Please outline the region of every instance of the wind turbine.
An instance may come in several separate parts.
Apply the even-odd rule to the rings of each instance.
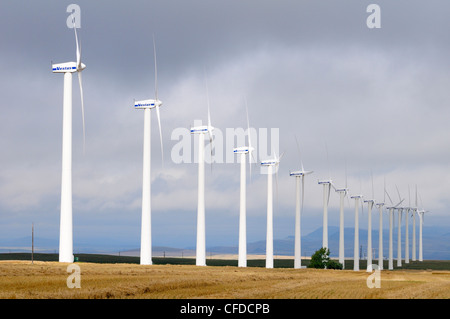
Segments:
[[[328,248],[328,207],[332,182],[331,177],[326,180],[318,181],[318,185],[323,185],[323,232],[322,247],[324,248]],[[328,160],[328,150],[326,147],[327,151],[327,162]]]
[[[409,213],[412,209],[411,207],[410,192],[410,188],[408,184],[408,186],[409,205],[406,209],[405,218],[405,263],[409,263]]]
[[[163,163],[163,149],[161,125],[159,108],[162,106],[162,102],[158,98],[157,75],[156,48],[154,37],[153,38],[154,59],[155,77],[155,99],[142,100],[134,102],[134,109],[144,109],[144,127],[143,150],[143,177],[142,200],[141,227],[141,237],[140,260],[140,265],[152,265],[152,251],[151,228],[151,109],[156,109],[157,118],[159,127],[161,148],[162,161]]]
[[[255,150],[251,145],[251,135],[249,123],[247,103],[246,104],[247,119],[248,133],[248,146],[244,146],[240,147],[234,149],[233,152],[240,155],[240,206],[239,229],[239,242],[238,263],[238,267],[247,267],[247,251],[246,228],[246,155],[251,153]],[[251,161],[249,157],[250,175],[251,173]]]
[[[416,261],[416,213],[418,209],[417,200],[417,185],[416,185],[415,204],[415,205],[412,209],[413,226],[412,241],[412,260],[415,261]]]
[[[313,173],[313,171],[305,171],[303,165],[302,161],[300,159],[301,163],[301,170],[297,171],[290,172],[290,176],[296,177],[296,203],[295,226],[295,233],[294,256],[294,268],[298,269],[301,268],[301,216],[303,212],[304,194],[304,179],[306,175]],[[301,196],[301,205],[300,202],[300,182],[301,184],[302,193]],[[297,139],[296,140],[298,149],[300,154],[300,151]]]
[[[398,204],[394,205],[391,198],[385,188],[385,193],[388,197],[391,203],[391,206],[386,208],[389,210],[389,251],[388,264],[388,268],[389,270],[393,270],[393,229],[394,211],[397,207],[399,205],[404,201],[402,199]]]
[[[372,209],[375,202],[375,200],[373,199],[367,199],[363,201],[368,204],[368,244],[367,248],[368,252],[367,263],[367,272],[372,272],[372,223],[371,219]],[[373,174],[372,177],[372,198],[374,198],[373,185]]]
[[[359,216],[359,200],[363,198],[363,196],[361,195],[354,195],[350,197],[355,200],[355,220],[354,241],[354,266],[353,270],[355,271],[359,271],[360,270],[359,265]]]
[[[261,162],[261,165],[267,167],[267,179],[268,185],[267,192],[268,190],[267,199],[267,221],[266,244],[266,268],[273,268],[273,187],[272,182],[273,168],[277,169],[283,154],[279,158],[275,153],[275,158],[267,160]]]
[[[401,267],[402,266],[401,257],[401,220],[402,214],[404,207],[397,207],[398,215],[398,229],[397,236],[398,234],[397,245],[397,267]],[[400,194],[398,189],[397,187],[398,197],[399,195],[399,200],[401,200]]]
[[[423,262],[423,233],[424,215],[426,213],[428,213],[428,211],[425,211],[422,207],[422,209],[417,211],[419,218],[419,261]],[[423,208],[423,204],[421,200],[421,202]]]
[[[423,231],[424,215],[425,211],[422,209],[423,210],[418,210],[419,222],[419,261],[423,262]]]
[[[205,170],[204,147],[204,134],[208,134],[211,148],[211,157],[212,155],[212,132],[214,128],[211,124],[209,100],[208,89],[207,82],[206,84],[208,115],[208,124],[191,128],[191,134],[198,134],[198,156],[198,199],[197,222],[197,231],[196,254],[196,266],[206,266],[206,255],[205,232]]]
[[[339,244],[339,263],[341,263],[343,267],[343,269],[345,269],[344,244],[344,199],[348,193],[347,182],[347,173],[346,176],[345,188],[335,188],[335,191],[339,193],[340,197],[340,223]]]
[[[84,103],[81,72],[87,67],[81,61],[81,45],[79,45],[75,21],[75,16],[72,16],[73,28],[75,33],[76,49],[76,62],[71,62],[52,64],[52,69],[53,73],[64,73],[63,110],[63,126],[62,159],[62,173],[60,219],[60,232],[59,255],[59,262],[65,262],[72,263],[74,259],[73,252],[73,235],[72,212],[72,74],[76,72],[78,76],[81,98],[81,106],[83,122],[83,151],[85,148],[85,133],[84,110]]]
[[[378,268],[379,270],[383,270],[383,223],[382,219],[383,207],[385,204],[385,193],[384,196],[383,202],[376,203],[376,205],[379,211],[379,244],[378,263]],[[384,192],[385,190],[385,182],[384,184]]]

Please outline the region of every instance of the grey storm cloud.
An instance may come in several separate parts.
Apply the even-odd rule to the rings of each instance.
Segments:
[[[436,224],[449,223],[446,213],[449,203],[446,192],[450,187],[448,168],[450,132],[448,128],[450,71],[448,38],[450,2],[444,1],[375,1],[381,8],[381,29],[369,29],[366,24],[368,1],[355,0],[349,1],[103,1],[76,1],[81,9],[81,26],[79,32],[86,69],[83,73],[86,114],[86,154],[82,153],[82,135],[78,83],[74,81],[73,125],[74,217],[81,233],[97,226],[120,230],[120,224],[128,223],[128,230],[139,226],[141,189],[143,114],[132,107],[133,99],[152,98],[154,94],[153,35],[156,41],[159,98],[164,102],[161,112],[166,161],[162,167],[156,120],[152,118],[152,154],[153,208],[156,220],[170,228],[160,241],[169,241],[171,227],[179,233],[193,234],[193,229],[183,230],[169,222],[179,217],[195,224],[197,168],[195,164],[176,164],[170,161],[171,149],[176,142],[170,138],[175,128],[188,128],[197,120],[206,121],[206,79],[208,83],[213,125],[224,131],[229,127],[246,127],[244,96],[248,102],[251,127],[280,129],[280,151],[287,151],[278,174],[279,215],[287,220],[293,209],[294,188],[288,172],[298,167],[300,158],[314,173],[308,181],[305,228],[320,227],[321,190],[316,181],[331,174],[336,183],[344,183],[346,166],[350,188],[371,192],[370,171],[374,174],[378,195],[385,176],[392,190],[394,182],[406,195],[408,186],[417,184],[423,201],[434,213]],[[0,2],[0,106],[2,114],[0,118],[0,219],[8,220],[12,227],[0,222],[1,232],[25,232],[24,220],[28,221],[34,216],[54,234],[58,232],[61,157],[62,109],[62,77],[51,73],[51,63],[75,60],[74,32],[66,26],[68,1],[7,1]],[[207,176],[207,220],[217,232],[216,240],[236,227],[238,173],[237,164],[215,164]],[[256,164],[248,199],[250,215],[264,221],[266,181]],[[293,232],[288,221],[278,231]],[[296,149],[294,137],[299,138],[301,154]],[[255,236],[263,237],[264,227]],[[337,205],[337,199],[331,199],[331,205]],[[226,225],[225,216],[233,220]]]

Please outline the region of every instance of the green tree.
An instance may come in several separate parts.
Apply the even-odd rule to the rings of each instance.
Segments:
[[[340,263],[333,260],[329,260],[328,264],[327,262],[327,267],[325,268],[330,269],[336,269],[341,270],[343,269],[343,265]]]
[[[309,263],[308,268],[315,268],[324,269],[327,264],[328,264],[329,260],[329,256],[330,252],[328,248],[322,247],[313,254]]]
[[[328,248],[322,247],[313,254],[309,263],[308,268],[331,269],[343,269],[343,268],[342,264],[333,260],[330,260],[330,251]]]

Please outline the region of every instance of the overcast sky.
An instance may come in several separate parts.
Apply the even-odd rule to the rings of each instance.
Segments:
[[[139,246],[142,185],[143,110],[133,110],[133,99],[154,98],[153,34],[156,42],[158,70],[158,94],[163,103],[161,114],[165,161],[162,166],[156,117],[152,111],[152,202],[153,244],[183,247],[196,245],[197,165],[193,163],[174,163],[171,149],[181,141],[173,133],[190,127],[196,120],[207,121],[206,74],[213,127],[223,133],[229,128],[246,128],[245,99],[248,105],[250,126],[258,130],[279,129],[278,150],[285,153],[279,168],[274,213],[274,238],[282,238],[294,234],[295,182],[288,172],[300,168],[300,160],[313,174],[307,176],[302,230],[304,234],[322,226],[322,189],[317,180],[331,177],[337,186],[344,186],[347,177],[350,193],[383,200],[383,180],[394,201],[398,200],[396,185],[405,203],[414,206],[416,184],[419,192],[419,207],[432,212],[425,217],[426,225],[449,226],[450,156],[450,48],[448,43],[450,3],[446,1],[375,1],[381,7],[381,28],[373,29],[367,27],[367,7],[372,1],[351,0],[347,1],[255,1],[78,1],[81,11],[81,28],[77,31],[82,44],[83,76],[86,129],[86,150],[83,155],[82,122],[78,82],[73,78],[73,193],[74,248],[78,241],[108,241]],[[58,239],[61,176],[63,75],[51,72],[51,63],[75,61],[75,33],[66,26],[68,1],[22,1],[3,0],[0,4],[0,149],[0,239],[28,236],[33,221],[37,236]],[[239,163],[228,163],[214,163],[206,172],[206,245],[238,245]],[[267,180],[255,163],[247,191],[249,241],[265,239]],[[338,226],[339,195],[333,192],[330,197],[329,226]],[[354,221],[354,203],[350,200],[346,205],[345,225],[351,227]],[[232,153],[224,144],[215,154]],[[359,225],[366,229],[367,216],[363,215]],[[295,142],[296,136],[300,146],[300,155]]]

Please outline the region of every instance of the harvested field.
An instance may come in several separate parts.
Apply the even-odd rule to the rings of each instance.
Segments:
[[[266,299],[271,298],[284,299],[450,299],[450,271],[408,270],[382,271],[380,277],[381,287],[369,289],[367,285],[367,279],[370,274],[363,271],[355,272],[351,270],[289,269],[284,268],[268,269],[256,267],[241,268],[229,266],[201,267],[190,265],[157,265],[145,266],[133,264],[114,264],[76,263],[80,268],[81,288],[67,288],[67,279],[69,275],[66,264],[56,262],[28,261],[0,261],[0,299],[7,299],[181,299]]]

